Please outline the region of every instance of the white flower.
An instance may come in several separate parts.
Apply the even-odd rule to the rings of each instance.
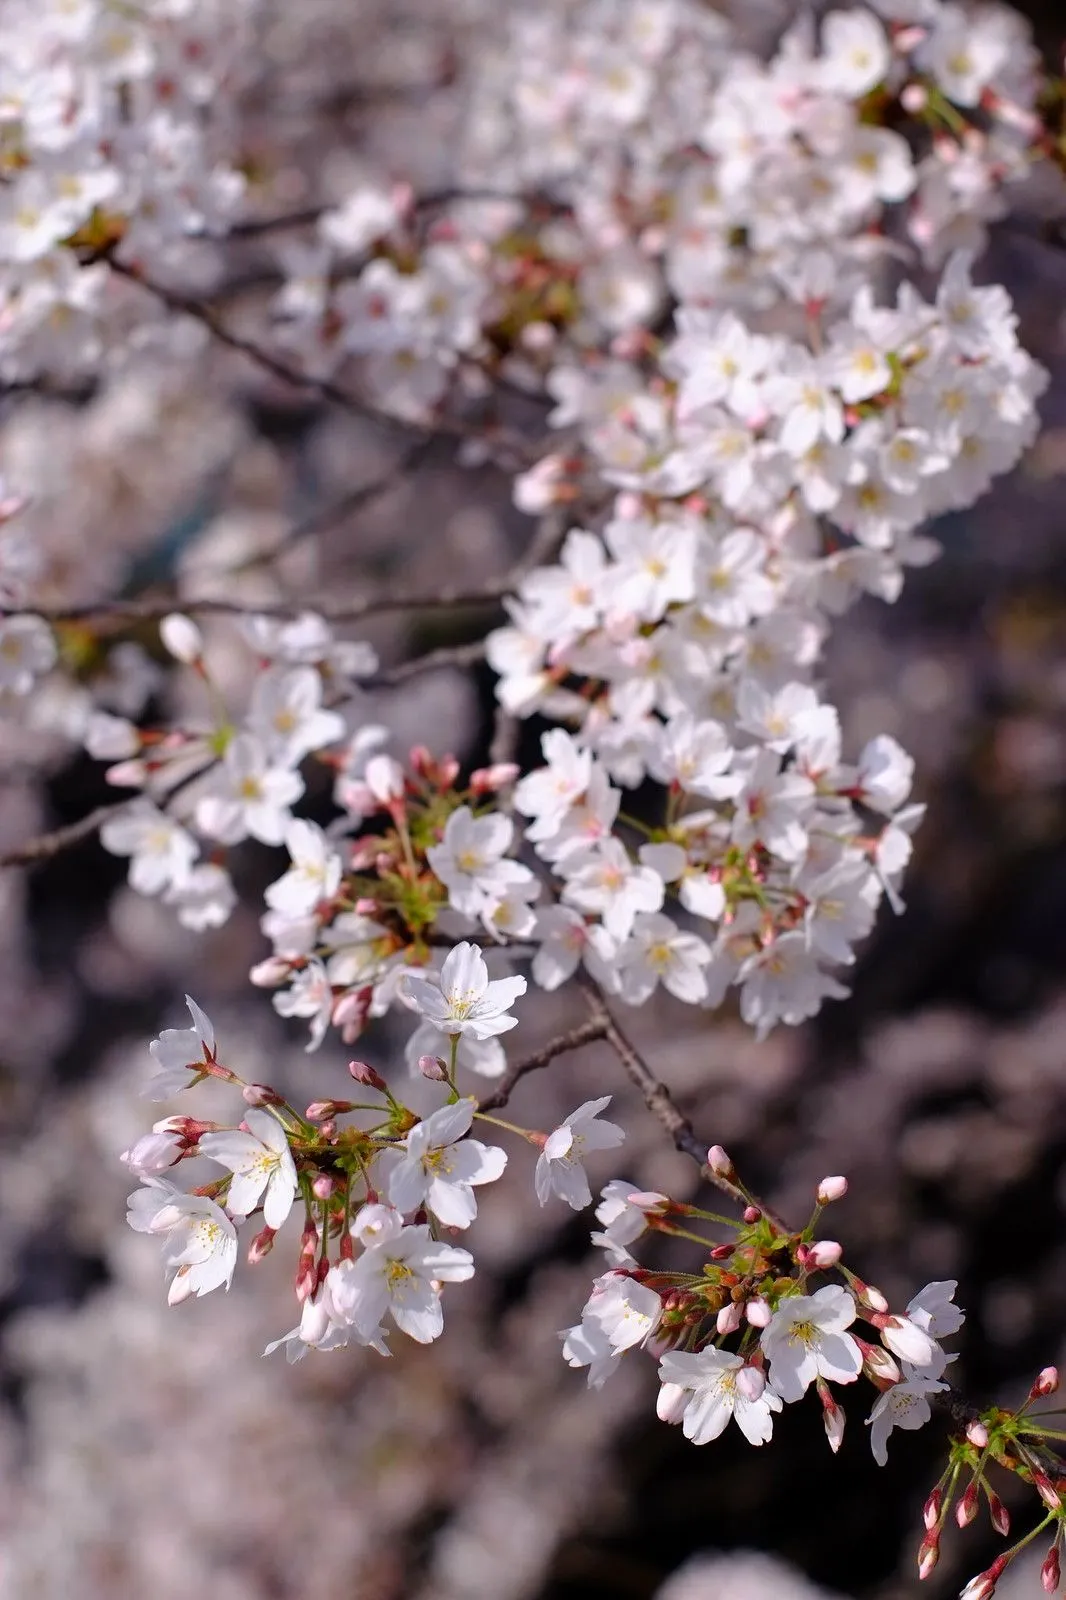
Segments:
[[[883,1343],[898,1359],[915,1369],[934,1368],[942,1354],[934,1339],[917,1323],[905,1316],[890,1316],[879,1323]]]
[[[881,1467],[887,1464],[887,1439],[893,1428],[916,1430],[930,1421],[931,1413],[928,1395],[948,1389],[949,1385],[932,1378],[914,1375],[888,1389],[877,1399],[867,1423],[871,1428],[871,1448],[875,1459]]]
[[[650,996],[659,983],[677,998],[689,1003],[699,1003],[707,994],[707,984],[703,969],[711,960],[711,949],[696,935],[679,931],[670,918],[660,914],[643,914],[635,919],[632,933],[619,951],[617,956],[620,978],[619,995],[628,1004],[640,1005]]]
[[[935,1339],[948,1337],[958,1331],[965,1319],[964,1313],[952,1303],[957,1287],[955,1279],[929,1283],[908,1303],[907,1312],[910,1321]]]
[[[266,748],[277,765],[290,768],[296,766],[310,751],[319,750],[342,739],[346,731],[343,717],[337,712],[321,708],[322,678],[314,667],[305,665],[292,668],[273,667],[259,677],[254,687],[248,721],[249,727]]]
[[[467,1228],[477,1215],[477,1204],[472,1187],[498,1180],[508,1162],[505,1151],[464,1137],[472,1125],[476,1102],[470,1098],[444,1106],[423,1120],[406,1136],[404,1157],[393,1167],[388,1180],[388,1202],[402,1213],[412,1213],[424,1205],[447,1227]]]
[[[239,734],[230,741],[220,764],[212,774],[206,790],[197,803],[196,820],[201,832],[226,844],[234,844],[249,836],[269,845],[281,845],[291,820],[290,808],[304,793],[304,783],[299,774],[286,765],[273,765],[265,748],[253,734]]]
[[[138,799],[117,816],[106,822],[100,832],[101,842],[112,854],[130,856],[129,881],[134,889],[147,896],[155,895],[172,886],[180,887],[187,879],[198,852],[196,841],[186,830],[147,799]]]
[[[177,1304],[191,1295],[200,1296],[222,1285],[229,1287],[237,1259],[237,1234],[233,1223],[223,1210],[208,1197],[184,1193],[163,1180],[155,1179],[129,1197],[128,1222],[137,1231],[166,1235],[164,1263],[173,1273],[168,1292],[168,1304]]]
[[[599,1388],[616,1368],[624,1351],[645,1343],[654,1333],[661,1317],[662,1307],[659,1296],[652,1290],[622,1275],[610,1273],[596,1280],[592,1294],[583,1309],[581,1323],[562,1332],[564,1358],[572,1368],[588,1367],[588,1387]]]
[[[580,850],[567,857],[564,864],[567,879],[562,894],[563,903],[575,906],[581,911],[600,914],[605,928],[613,939],[622,940],[629,935],[638,912],[657,912],[662,905],[665,891],[661,877],[651,867],[634,865],[621,841],[612,837],[593,848]]]
[[[180,1158],[185,1148],[185,1142],[179,1134],[163,1126],[138,1139],[133,1146],[122,1153],[119,1158],[138,1177],[143,1179],[156,1176],[172,1167]]]
[[[400,1329],[419,1343],[429,1343],[443,1332],[443,1315],[440,1303],[440,1285],[444,1282],[465,1282],[474,1274],[474,1262],[469,1252],[434,1241],[427,1226],[404,1226],[398,1213],[377,1206],[373,1232],[367,1234],[368,1245],[347,1273],[343,1286],[338,1285],[333,1297],[339,1314],[365,1337],[373,1337],[388,1312]]]
[[[761,1343],[770,1363],[770,1381],[783,1400],[790,1403],[799,1399],[818,1376],[842,1383],[852,1382],[858,1377],[862,1366],[862,1354],[854,1338],[844,1331],[854,1321],[856,1310],[854,1299],[843,1287],[831,1285],[818,1290],[815,1295],[786,1299],[779,1306],[761,1336]]]
[[[648,1213],[656,1212],[667,1204],[667,1196],[658,1193],[638,1191],[634,1185],[625,1180],[613,1179],[601,1191],[601,1202],[596,1209],[595,1216],[602,1226],[603,1232],[592,1234],[592,1241],[605,1250],[614,1265],[630,1265],[632,1261],[627,1246],[639,1239],[648,1229]]]
[[[199,1152],[230,1170],[234,1174],[227,1195],[227,1205],[232,1213],[247,1217],[262,1200],[264,1222],[273,1230],[279,1229],[288,1217],[297,1191],[297,1174],[286,1132],[267,1110],[250,1109],[244,1119],[248,1132],[237,1129],[204,1133],[199,1140]]]
[[[291,918],[313,911],[320,901],[332,899],[339,887],[342,871],[341,859],[321,829],[314,824],[301,819],[294,819],[285,832],[284,842],[292,860],[291,868],[265,891],[265,902],[273,909]]]
[[[456,910],[470,917],[478,917],[487,906],[504,898],[512,886],[526,883],[532,875],[527,867],[505,857],[513,839],[513,821],[498,812],[476,818],[468,806],[462,806],[450,815],[445,826],[442,842],[429,848],[426,855],[434,872],[448,890],[450,904]]]
[[[756,1368],[747,1366],[741,1357],[710,1347],[696,1354],[670,1352],[663,1356],[659,1369],[660,1383],[692,1392],[683,1412],[683,1430],[686,1437],[699,1446],[720,1437],[732,1417],[750,1443],[759,1446],[768,1441],[772,1432],[772,1413],[782,1410],[782,1401]]]
[[[591,1203],[591,1191],[581,1161],[587,1153],[619,1147],[624,1140],[624,1131],[615,1124],[600,1120],[600,1114],[611,1103],[610,1095],[583,1104],[567,1117],[547,1138],[536,1165],[535,1186],[539,1202],[544,1205],[553,1193],[578,1211]]]
[[[158,1038],[151,1041],[149,1050],[157,1069],[143,1091],[147,1097],[157,1101],[167,1099],[191,1085],[202,1070],[206,1061],[215,1059],[216,1047],[212,1022],[190,996],[184,998],[194,1025],[190,1029],[164,1029]]]
[[[40,617],[23,615],[0,618],[0,694],[25,695],[32,689],[35,679],[50,670],[56,661],[58,653],[54,635],[50,626]]]
[[[450,1036],[472,1035],[475,1039],[486,1039],[507,1031],[517,1025],[517,1018],[505,1014],[526,988],[526,980],[519,976],[489,982],[487,965],[476,945],[464,941],[454,947],[444,962],[439,980],[406,973],[401,985],[401,993],[409,1005]]]

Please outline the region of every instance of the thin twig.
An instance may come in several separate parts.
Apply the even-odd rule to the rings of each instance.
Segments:
[[[483,659],[485,654],[485,640],[478,640],[465,644],[440,647],[381,671],[368,678],[360,680],[361,686],[369,689],[394,687],[427,672],[450,667],[465,667],[475,664]]]
[[[493,1093],[480,1102],[479,1111],[490,1111],[505,1106],[518,1082],[528,1074],[546,1067],[559,1056],[606,1037],[606,1026],[600,1018],[592,1018],[568,1032],[555,1038],[542,1048],[517,1062],[508,1070]]]
[[[0,857],[0,869],[16,866],[33,864],[53,858],[64,850],[91,836],[130,804],[129,798],[100,806],[77,821],[29,841]]]

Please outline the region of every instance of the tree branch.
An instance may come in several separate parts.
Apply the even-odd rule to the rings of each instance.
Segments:
[[[0,869],[16,866],[33,864],[53,858],[67,848],[93,835],[108,821],[130,804],[130,799],[126,799],[98,807],[77,821],[29,841],[0,857]]]
[[[518,1082],[529,1073],[545,1068],[559,1056],[606,1037],[606,1027],[601,1019],[592,1018],[568,1032],[553,1039],[546,1046],[515,1063],[508,1071],[492,1094],[480,1101],[478,1110],[491,1111],[505,1106]]]

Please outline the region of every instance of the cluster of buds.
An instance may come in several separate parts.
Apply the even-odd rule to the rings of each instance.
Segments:
[[[941,1535],[951,1510],[960,1530],[976,1520],[983,1497],[993,1529],[1004,1539],[1011,1535],[1011,1518],[1006,1506],[987,1478],[992,1465],[1012,1474],[1037,1492],[1043,1509],[1042,1519],[964,1587],[962,1600],[990,1600],[1002,1575],[1019,1554],[1043,1535],[1051,1535],[1051,1543],[1041,1567],[1041,1582],[1046,1593],[1058,1593],[1061,1577],[1061,1549],[1066,1521],[1066,1478],[1054,1441],[1063,1439],[1063,1433],[1042,1419],[1058,1417],[1058,1411],[1032,1411],[1034,1404],[1053,1395],[1060,1386],[1057,1368],[1047,1366],[1035,1379],[1023,1404],[1015,1412],[996,1407],[974,1414],[951,1442],[948,1464],[924,1506],[925,1533],[918,1554],[919,1576],[926,1579],[939,1562]]]

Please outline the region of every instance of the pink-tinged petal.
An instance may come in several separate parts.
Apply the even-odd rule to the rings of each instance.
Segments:
[[[406,974],[400,983],[398,992],[401,998],[413,1008],[439,1025],[443,1025],[449,1017],[450,1013],[449,1007],[440,988],[435,984],[415,974]]]

